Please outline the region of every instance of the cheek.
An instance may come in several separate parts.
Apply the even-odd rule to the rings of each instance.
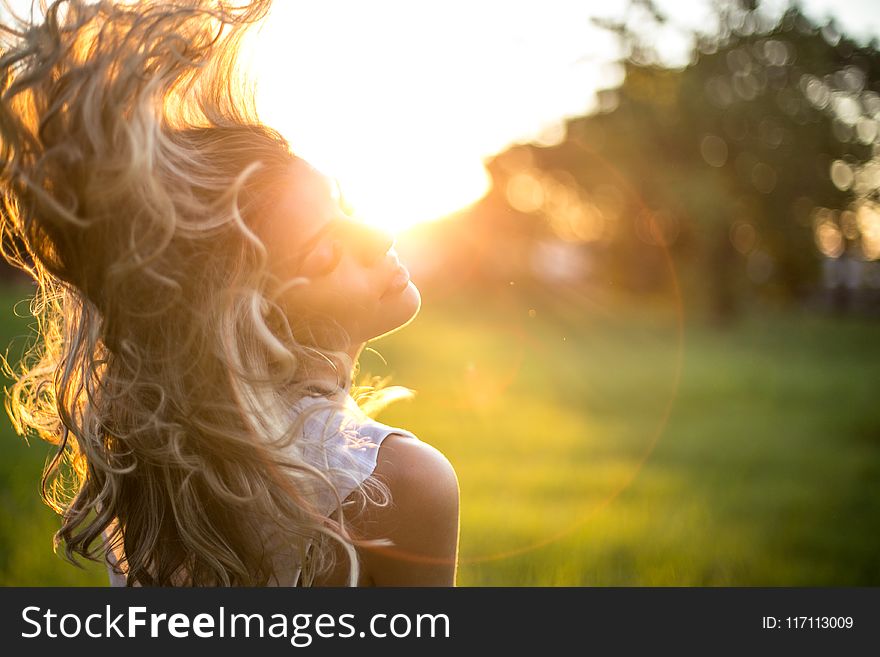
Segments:
[[[291,306],[307,316],[320,316],[335,320],[348,329],[355,329],[379,311],[382,304],[380,300],[382,292],[365,277],[346,276],[342,271],[338,275],[325,278],[291,294]]]

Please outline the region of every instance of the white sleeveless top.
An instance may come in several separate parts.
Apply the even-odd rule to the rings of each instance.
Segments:
[[[303,435],[308,439],[295,441],[292,445],[301,459],[326,474],[338,491],[339,499],[344,500],[372,474],[377,465],[379,447],[387,436],[395,434],[419,440],[414,434],[406,430],[381,423],[365,414],[349,393],[344,400],[350,413],[346,414],[336,409],[327,409],[316,412],[306,419]],[[315,492],[317,506],[326,515],[330,515],[337,507],[336,499],[330,490],[324,487]],[[294,403],[294,410],[298,410],[325,399],[322,397],[307,397]],[[126,586],[125,575],[116,575],[108,565],[110,586]],[[298,567],[293,574],[293,583],[298,581],[300,572]],[[328,414],[332,410],[334,417],[328,423]]]

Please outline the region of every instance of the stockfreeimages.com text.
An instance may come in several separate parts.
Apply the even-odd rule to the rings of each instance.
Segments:
[[[314,638],[395,637],[450,638],[450,620],[446,614],[373,614],[359,631],[353,614],[321,614],[303,613],[293,614],[228,613],[221,605],[214,614],[200,613],[192,616],[182,613],[148,613],[147,607],[139,606],[126,607],[123,612],[114,612],[108,604],[102,613],[92,613],[82,617],[78,614],[68,613],[60,616],[51,610],[35,606],[25,607],[21,612],[26,628],[20,635],[24,638],[48,637],[137,638],[168,636],[176,638],[198,637],[205,638],[246,637],[262,638],[267,637],[288,639],[294,647],[308,647]]]

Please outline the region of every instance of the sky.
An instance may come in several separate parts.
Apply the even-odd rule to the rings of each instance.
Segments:
[[[417,221],[446,214],[478,199],[489,188],[483,160],[519,139],[559,138],[562,119],[592,110],[595,89],[621,83],[621,67],[608,64],[609,55],[618,53],[614,39],[590,26],[591,3],[470,1],[418,2],[322,2],[278,4],[258,41],[262,47],[255,66],[260,82],[259,106],[264,120],[280,129],[304,158],[338,179],[347,199],[367,219],[397,230]]]
[[[317,0],[277,4],[265,27],[256,66],[261,86],[259,104],[264,119],[281,130],[303,157],[338,180],[347,199],[365,219],[396,230],[452,212],[479,199],[490,187],[482,161],[517,142],[553,143],[564,137],[564,119],[596,110],[595,90],[615,86],[622,81],[622,68],[612,62],[621,52],[611,35],[590,25],[590,17],[619,17],[624,3],[605,0],[453,0],[412,2],[405,0]],[[803,0],[804,12],[822,22],[831,15],[846,32],[861,40],[880,33],[880,2],[865,0]],[[707,0],[657,0],[657,5],[669,15],[673,25],[703,29],[709,17]],[[658,37],[660,52],[672,64],[685,65],[691,45],[674,26]],[[780,16],[787,2],[771,0],[764,3],[769,14]]]
[[[875,0],[804,0],[802,5],[807,15],[822,21],[832,17],[836,19],[845,33],[865,43],[873,36],[880,38],[880,4]]]
[[[618,17],[626,3],[613,0],[277,0],[248,57],[259,85],[258,104],[262,119],[285,134],[297,153],[338,181],[348,203],[366,220],[398,232],[415,223],[440,217],[478,200],[490,187],[483,161],[517,142],[555,143],[564,137],[564,119],[595,111],[597,89],[617,86],[622,80],[622,68],[612,62],[621,54],[612,36],[590,24],[591,17]],[[833,16],[845,33],[864,41],[880,32],[880,0],[802,0],[803,11],[820,22]],[[685,65],[691,44],[675,26],[703,28],[708,24],[708,0],[654,0],[671,18],[672,25],[656,38],[662,54],[672,65]],[[786,0],[766,0],[762,4],[770,14],[782,12]]]

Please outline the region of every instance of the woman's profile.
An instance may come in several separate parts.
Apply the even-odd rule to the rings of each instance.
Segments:
[[[59,446],[43,477],[43,497],[63,516],[56,540],[71,561],[79,557],[106,562],[114,585],[454,586],[458,543],[458,486],[454,470],[443,454],[410,432],[380,423],[371,416],[406,388],[355,384],[364,344],[407,325],[419,312],[421,295],[398,260],[392,235],[346,214],[333,182],[296,155],[280,133],[260,123],[252,107],[252,91],[237,74],[236,56],[245,32],[265,18],[270,2],[57,0],[44,8],[42,21],[15,19],[8,3],[1,17],[3,45],[0,55],[0,220],[3,256],[36,282],[31,307],[39,337],[15,371],[5,404],[18,434],[37,436]]]

